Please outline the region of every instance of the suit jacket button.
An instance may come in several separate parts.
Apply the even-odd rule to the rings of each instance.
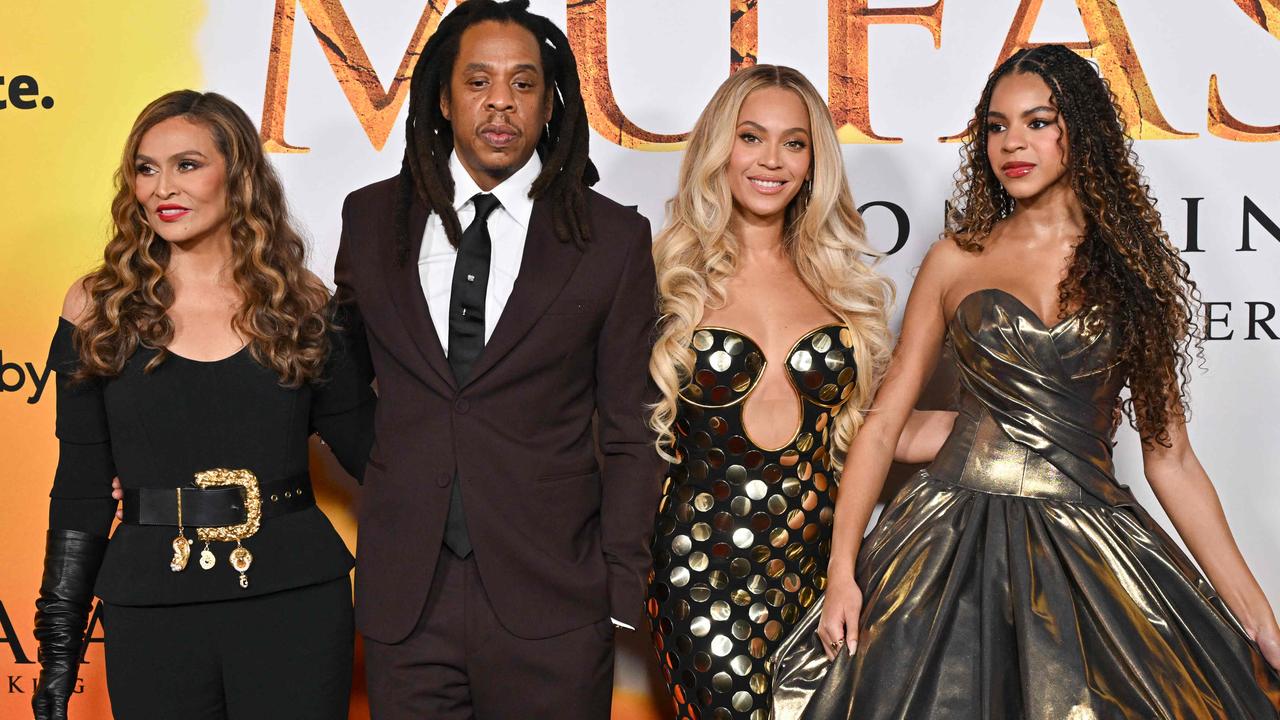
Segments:
[[[450,475],[446,473],[440,473],[436,478],[436,484],[440,487],[448,487],[452,479]]]
[[[470,406],[469,400],[465,398],[460,398],[455,401],[455,409],[458,414],[466,414],[469,412]]]

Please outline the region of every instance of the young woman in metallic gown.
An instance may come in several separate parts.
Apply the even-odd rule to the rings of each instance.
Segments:
[[[1167,238],[1106,85],[1089,63],[1065,47],[1051,45],[1020,52],[992,73],[971,121],[949,233],[929,251],[914,284],[893,362],[845,465],[825,596],[778,654],[777,717],[889,720],[1184,718],[1232,720],[1276,718],[1280,699],[1280,635],[1272,609],[1235,544],[1212,484],[1190,445],[1186,425],[1188,371],[1198,347],[1199,296],[1185,264]],[[890,450],[945,342],[953,352],[961,383],[961,414],[937,458],[896,496],[865,541],[862,537],[890,460]],[[1125,415],[1141,436],[1145,476],[1208,580],[1151,518],[1114,474],[1111,439]]]

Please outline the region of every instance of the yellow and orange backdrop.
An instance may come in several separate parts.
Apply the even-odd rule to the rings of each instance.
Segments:
[[[905,291],[926,248],[937,237],[958,156],[953,137],[963,129],[988,72],[1004,57],[1029,43],[1066,42],[1097,62],[1124,108],[1171,237],[1185,252],[1207,303],[1206,371],[1193,380],[1192,440],[1218,486],[1240,543],[1274,604],[1280,604],[1279,484],[1280,320],[1280,103],[1273,70],[1280,65],[1280,2],[1272,0],[952,0],[930,4],[889,0],[533,0],[533,8],[565,27],[578,55],[604,193],[639,209],[660,226],[689,128],[718,83],[742,65],[765,61],[795,66],[826,92],[845,147],[848,174],[876,247],[892,253],[883,267]],[[337,244],[340,204],[347,191],[396,173],[403,150],[402,123],[411,65],[453,0],[216,0],[182,1],[6,2],[0,9],[0,554],[0,718],[26,718],[37,672],[31,619],[41,570],[48,490],[56,461],[52,387],[45,357],[65,289],[100,259],[118,153],[136,112],[160,93],[186,87],[224,92],[261,124],[264,142],[286,183],[293,211],[312,242],[312,269],[329,279]],[[644,634],[622,639],[616,675],[615,718],[633,720],[667,717]],[[325,509],[354,549],[356,489],[317,447],[314,459]],[[109,718],[100,643],[90,648],[71,718]],[[1156,502],[1143,485],[1136,439],[1125,429],[1116,448],[1119,472],[1158,514]],[[359,677],[351,717],[368,717]]]

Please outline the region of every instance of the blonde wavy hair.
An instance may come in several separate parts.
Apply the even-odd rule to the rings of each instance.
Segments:
[[[113,234],[106,247],[102,265],[82,280],[89,301],[76,323],[75,338],[81,361],[78,377],[117,376],[139,345],[159,351],[145,369],[151,372],[165,360],[175,327],[166,312],[174,301],[174,290],[166,274],[171,248],[150,226],[135,193],[136,157],[142,136],[162,121],[179,116],[207,128],[226,163],[228,199],[232,241],[232,277],[243,298],[232,322],[233,329],[246,338],[255,361],[279,375],[282,386],[295,387],[320,375],[328,350],[328,289],[305,268],[305,243],[289,220],[282,185],[265,156],[254,124],[236,104],[220,94],[180,90],[163,95],[144,108],[130,131],[115,178],[116,193],[112,203]]]
[[[678,192],[667,204],[668,222],[655,241],[654,254],[658,282],[660,318],[649,370],[663,397],[652,408],[648,425],[657,433],[657,452],[672,463],[681,461],[674,452],[678,392],[689,380],[696,360],[690,342],[707,309],[724,307],[727,281],[738,271],[740,249],[734,231],[735,208],[726,171],[735,140],[741,107],[750,93],[773,86],[793,91],[803,102],[808,112],[812,148],[811,187],[800,191],[785,212],[783,245],[805,286],[851,332],[858,371],[854,391],[833,423],[828,454],[832,468],[838,471],[888,364],[893,344],[887,317],[895,292],[892,282],[876,273],[867,260],[880,257],[866,243],[864,226],[848,186],[840,146],[830,112],[818,92],[800,72],[785,66],[757,65],[735,73],[720,86],[694,126],[680,170]]]

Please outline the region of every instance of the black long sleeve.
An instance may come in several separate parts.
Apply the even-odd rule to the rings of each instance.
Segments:
[[[59,459],[50,498],[49,525],[51,529],[80,531],[98,537],[106,537],[113,521],[116,503],[110,496],[112,478],[116,475],[103,396],[103,381],[93,378],[77,381],[72,378],[80,363],[72,338],[74,325],[62,319],[51,343],[48,363],[56,375],[56,434],[59,441]]]
[[[361,482],[373,442],[373,417],[376,405],[376,397],[371,388],[373,373],[364,327],[357,309],[351,304],[338,305],[335,315],[335,330],[331,335],[331,348],[323,380],[317,384],[311,407],[310,426],[330,447],[343,468],[353,477]]]

